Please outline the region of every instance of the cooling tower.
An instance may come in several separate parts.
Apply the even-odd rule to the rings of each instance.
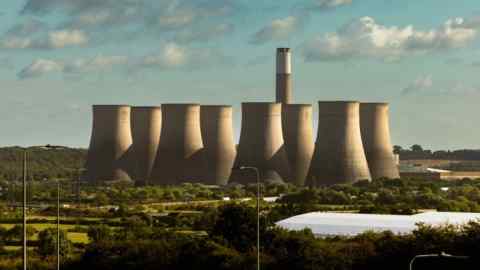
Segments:
[[[281,103],[242,103],[242,124],[240,138],[237,152],[238,152],[234,167],[238,168],[242,166],[251,166],[259,169],[260,175],[262,181],[274,182],[287,181],[290,177],[290,172],[282,134],[281,111]],[[252,172],[248,172],[239,173],[237,169],[233,178],[232,176],[232,181],[243,183],[256,182],[255,177],[252,177]]]
[[[158,149],[151,182],[164,185],[180,184],[186,182],[199,182],[202,178],[205,167],[205,163],[201,151],[203,146],[200,123],[200,105],[196,104],[162,104],[162,119],[161,138]]]
[[[207,161],[205,177],[205,182],[218,185],[226,185],[230,177],[236,154],[236,149],[234,141],[232,117],[232,106],[216,106],[210,105],[208,106],[201,106],[201,129],[204,147],[203,152],[204,157]]]
[[[131,180],[128,172],[129,170],[129,152],[132,140],[130,125],[130,107],[125,105],[93,105],[93,121],[91,137],[86,164],[87,173],[86,171],[87,181],[95,183],[103,181],[120,180]]]
[[[292,100],[292,91],[291,68],[291,52],[290,48],[277,48],[276,63],[276,102],[284,104],[289,104]]]
[[[387,103],[360,103],[360,121],[362,138],[363,144],[371,175],[373,179],[386,178],[399,178],[399,174],[395,159],[393,152],[393,148],[391,144],[389,126],[389,108]]]
[[[360,128],[359,103],[352,101],[332,101],[330,102],[319,102],[318,133],[313,157],[308,178],[308,185],[313,186],[349,183],[365,179],[371,180],[371,178],[362,142]]]
[[[137,185],[148,185],[157,154],[158,147],[160,139],[161,123],[162,116],[160,107],[132,107],[131,116],[131,127],[133,143],[132,146],[132,157],[133,177]]]
[[[283,115],[283,131],[285,143],[285,147],[288,157],[292,176],[291,181],[297,185],[303,186],[308,173],[314,149],[312,118],[312,106],[308,104],[289,104],[285,105],[282,105]]]

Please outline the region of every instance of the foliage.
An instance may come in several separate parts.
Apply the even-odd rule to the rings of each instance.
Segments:
[[[37,251],[41,257],[51,256],[56,254],[57,244],[58,239],[57,238],[57,230],[52,228],[43,230],[39,233],[38,238],[38,242]],[[63,257],[67,257],[71,251],[72,247],[72,243],[67,239],[65,231],[60,230],[60,255]]]

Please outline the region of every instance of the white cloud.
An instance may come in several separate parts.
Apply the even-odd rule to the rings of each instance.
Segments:
[[[128,57],[124,56],[107,56],[99,55],[95,57],[90,59],[79,58],[65,65],[63,71],[66,73],[76,73],[97,72],[101,72],[110,71],[117,66],[120,66],[128,64]]]
[[[157,53],[148,55],[142,58],[134,65],[138,68],[147,67],[151,68],[168,69],[178,68],[187,69],[204,69],[213,66],[222,65],[230,62],[230,59],[217,50],[206,48],[192,48],[179,45],[175,43],[170,43],[165,46]]]
[[[18,36],[10,34],[5,35],[0,41],[1,48],[8,49],[59,49],[69,47],[82,46],[86,45],[89,41],[88,36],[84,32],[80,30],[75,30],[65,29],[63,30],[51,31],[42,36],[29,37],[22,35],[18,35]]]
[[[113,0],[26,0],[22,10],[22,14],[32,14],[36,16],[47,16],[55,13],[60,14],[62,19],[56,24],[55,29],[76,29],[88,32],[91,42],[110,42],[123,39],[127,36],[131,38],[133,34],[147,38],[160,35],[165,39],[185,43],[202,42],[224,36],[226,30],[233,31],[233,21],[237,19],[234,15],[243,11],[241,1],[229,0]]]
[[[272,41],[284,40],[290,37],[294,32],[300,28],[302,24],[301,25],[300,19],[294,16],[290,16],[280,19],[276,19],[264,27],[254,34],[249,43],[256,44],[263,44],[267,42]]]
[[[185,29],[176,33],[174,38],[176,42],[183,43],[190,43],[195,41],[204,42],[230,34],[234,32],[235,28],[233,24],[225,23],[220,24],[209,27],[201,26],[203,27]]]
[[[48,73],[57,72],[59,72],[63,70],[63,64],[59,62],[53,60],[43,59],[37,59],[18,73],[18,78],[23,79],[38,77]]]
[[[326,61],[339,60],[356,57],[370,57],[390,60],[394,60],[410,54],[421,53],[426,53],[438,50],[459,48],[467,45],[477,36],[477,30],[466,25],[464,20],[460,18],[448,21],[441,27],[427,31],[416,30],[410,25],[402,28],[395,26],[390,27],[379,24],[371,17],[364,17],[352,21],[343,26],[334,33],[330,33],[317,37],[306,42],[302,46],[302,52],[306,61]]]
[[[352,0],[317,0],[316,2],[315,0],[314,6],[315,6],[320,9],[329,9],[334,8],[345,5],[349,5],[352,4]]]
[[[53,31],[48,34],[48,39],[46,45],[47,48],[54,48],[52,49],[61,48],[75,46],[82,46],[88,44],[88,37],[83,31],[79,30],[61,30],[59,31]]]
[[[24,79],[38,77],[51,73],[61,73],[74,74],[93,72],[101,72],[110,71],[119,66],[124,66],[128,64],[128,57],[124,56],[107,56],[99,55],[92,58],[79,58],[69,62],[65,61],[42,59],[37,59],[18,73],[18,79]]]
[[[154,66],[162,68],[169,68],[178,67],[186,63],[187,59],[187,51],[183,48],[174,43],[170,43],[165,46],[161,51],[161,52],[157,54],[153,54],[143,57],[141,64],[143,66]]]
[[[65,61],[42,59],[37,59],[18,73],[17,75],[19,79],[23,79],[37,77],[51,73],[78,74],[87,74],[120,70],[132,72],[138,71],[147,68],[153,68],[161,70],[182,69],[182,70],[201,69],[205,69],[214,66],[232,63],[229,58],[219,51],[208,48],[193,48],[181,46],[175,43],[169,43],[162,47],[159,52],[140,57],[116,56],[109,56],[99,55],[92,58],[79,58],[69,61]]]
[[[430,75],[425,75],[419,77],[412,82],[406,87],[402,90],[402,94],[405,95],[413,94],[414,93],[418,93],[416,92],[427,90],[433,87],[433,83],[432,76]]]

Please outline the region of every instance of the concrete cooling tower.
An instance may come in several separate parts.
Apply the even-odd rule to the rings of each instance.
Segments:
[[[366,156],[370,170],[373,179],[386,178],[399,178],[399,172],[396,163],[390,138],[389,123],[389,107],[387,103],[360,103],[360,121],[362,138]]]
[[[86,173],[87,181],[94,183],[105,181],[120,180],[131,180],[129,173],[129,150],[132,143],[132,139],[130,125],[130,106],[122,105],[93,105],[93,120],[91,137],[86,164]]]
[[[282,134],[281,111],[281,103],[242,103],[242,124],[240,138],[237,152],[238,152],[234,167],[238,168],[241,166],[251,166],[259,169],[260,175],[262,181],[275,182],[287,181],[290,177],[290,172]],[[256,181],[254,174],[243,169],[241,174],[238,170],[233,173],[236,176],[231,178],[231,182],[247,183],[251,183]]]
[[[196,104],[162,104],[162,125],[160,138],[161,138],[158,149],[151,182],[157,184],[167,185],[180,184],[186,182],[199,182],[204,174],[205,164],[202,154],[203,145],[201,133],[200,120],[200,105]]]
[[[328,101],[319,103],[318,133],[313,157],[308,178],[308,186],[315,186],[328,185],[354,182],[365,179],[372,180],[363,147],[360,129],[359,103],[352,101]]]
[[[283,106],[282,110],[283,112],[283,131],[285,143],[285,147],[288,157],[292,176],[291,181],[297,185],[304,186],[314,150],[312,116],[312,105],[306,104],[288,104]]]
[[[290,48],[277,48],[276,61],[276,102],[284,104],[289,104],[292,100],[292,90],[291,67],[291,52]]]
[[[233,133],[232,110],[232,106],[219,106],[210,105],[206,106],[201,106],[201,129],[204,146],[203,155],[207,162],[207,166],[204,181],[211,184],[222,185],[226,185],[230,177],[236,154],[236,150]]]
[[[157,154],[158,147],[160,139],[161,123],[162,116],[160,107],[132,107],[131,116],[131,127],[133,143],[132,146],[132,168],[134,181],[138,185],[148,185]]]

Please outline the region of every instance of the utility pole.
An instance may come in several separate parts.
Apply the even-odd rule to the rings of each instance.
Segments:
[[[23,212],[23,270],[27,270],[27,149],[24,149],[23,162],[23,208],[22,206]]]
[[[248,170],[246,169],[254,170],[256,174],[257,195],[256,196],[257,216],[257,243],[257,270],[260,270],[260,194],[260,175],[259,170],[257,167],[249,166],[242,166],[238,168],[241,170]]]
[[[60,270],[60,183],[58,179],[57,182],[57,270]]]

